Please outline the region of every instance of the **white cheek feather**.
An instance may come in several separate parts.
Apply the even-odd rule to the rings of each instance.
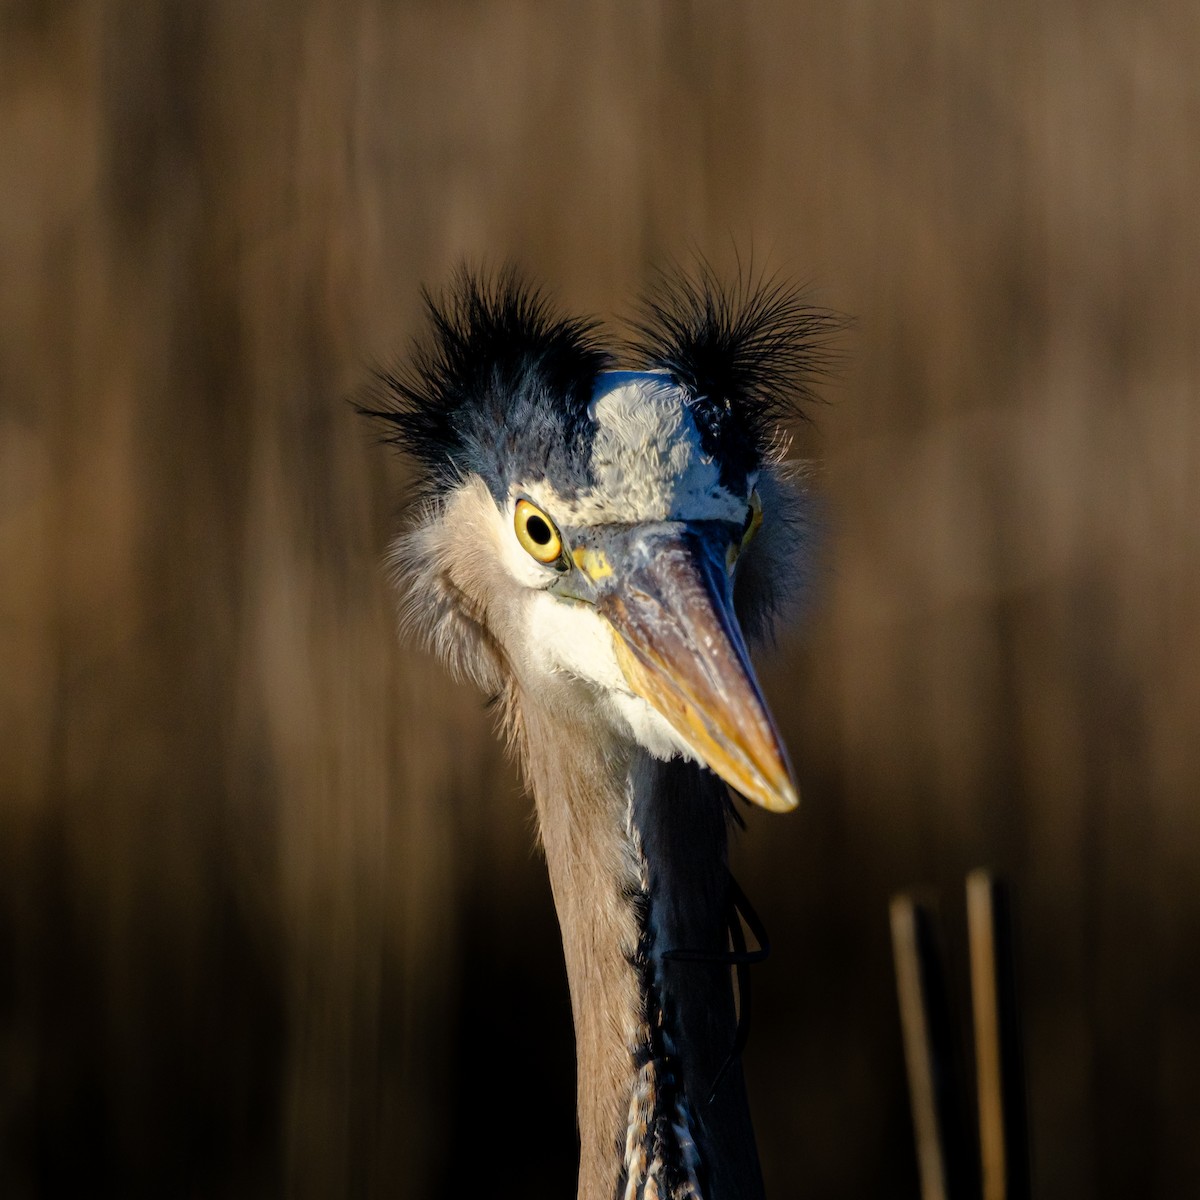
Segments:
[[[533,662],[546,673],[566,672],[605,691],[629,691],[616,658],[611,626],[592,608],[584,604],[563,600],[548,591],[530,595],[526,610],[526,644]]]
[[[565,675],[583,682],[594,693],[599,692],[612,723],[657,758],[667,759],[679,754],[696,757],[662,716],[642,698],[632,693],[618,663],[613,643],[614,631],[595,610],[583,604],[565,601],[545,591],[532,594],[527,604],[525,638],[528,668],[561,678]]]
[[[699,762],[701,761],[660,713],[640,697],[629,693],[622,694],[614,693],[611,697],[612,707],[631,734],[635,742],[648,751],[653,757],[664,760],[679,756]]]

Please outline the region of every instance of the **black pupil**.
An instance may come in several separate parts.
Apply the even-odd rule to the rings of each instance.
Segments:
[[[550,544],[552,537],[552,532],[548,524],[541,516],[531,515],[527,521],[527,532],[532,541],[539,545],[544,546]]]

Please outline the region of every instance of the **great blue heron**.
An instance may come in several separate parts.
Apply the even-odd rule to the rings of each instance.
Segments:
[[[431,331],[406,370],[385,376],[387,401],[370,409],[420,468],[425,503],[393,552],[408,614],[454,671],[496,694],[535,802],[565,953],[576,1036],[581,1200],[759,1197],[763,1187],[739,1064],[728,1060],[738,1031],[728,945],[737,895],[725,865],[731,789],[769,811],[790,811],[799,800],[788,758],[752,670],[745,638],[765,635],[803,570],[805,526],[803,497],[783,467],[778,427],[818,358],[827,322],[786,287],[744,282],[725,289],[706,270],[662,278],[645,303],[619,367],[591,322],[556,316],[544,296],[508,270],[489,280],[463,272],[444,299],[426,298]]]

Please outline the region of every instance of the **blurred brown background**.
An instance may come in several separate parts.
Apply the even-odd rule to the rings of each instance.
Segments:
[[[813,459],[830,532],[813,613],[765,664],[765,682],[797,762],[806,804],[790,820],[753,814],[738,851],[740,878],[773,932],[774,957],[758,971],[748,1071],[769,1188],[776,1198],[917,1195],[887,931],[888,894],[918,881],[940,893],[961,984],[961,878],[972,865],[994,864],[1016,885],[1037,1193],[1046,1198],[1200,1195],[1200,319],[1200,7],[1190,0],[764,3],[4,2],[0,9],[0,1192],[2,1196],[336,1197],[573,1194],[570,1015],[544,869],[532,850],[530,807],[475,695],[397,637],[381,559],[399,520],[405,475],[343,401],[419,328],[419,284],[442,284],[456,262],[517,260],[575,309],[619,316],[657,261],[698,248],[725,267],[734,249],[813,284],[816,300],[855,317],[847,366],[797,447]]]

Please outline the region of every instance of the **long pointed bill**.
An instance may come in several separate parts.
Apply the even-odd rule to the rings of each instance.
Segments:
[[[785,750],[760,691],[732,605],[723,546],[693,529],[655,538],[653,547],[640,546],[600,587],[595,606],[615,629],[618,660],[631,689],[656,709],[708,767],[749,800],[771,811],[789,811],[798,805],[798,794]]]

